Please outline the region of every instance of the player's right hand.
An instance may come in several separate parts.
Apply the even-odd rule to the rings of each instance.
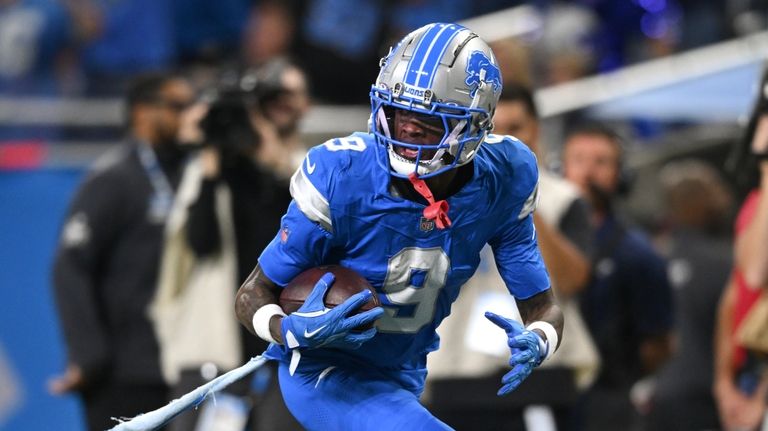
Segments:
[[[381,317],[384,312],[383,307],[377,307],[359,314],[348,316],[371,299],[372,292],[365,290],[356,294],[334,308],[327,308],[324,303],[324,298],[330,286],[335,280],[333,273],[325,273],[315,285],[312,291],[300,308],[282,319],[281,330],[284,345],[290,349],[310,349],[322,347],[330,347],[346,349],[356,349],[376,335],[376,328],[371,328],[362,332],[352,332],[355,328],[369,324]]]

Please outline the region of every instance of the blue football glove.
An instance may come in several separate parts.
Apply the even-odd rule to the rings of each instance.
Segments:
[[[502,377],[502,386],[497,393],[500,396],[506,395],[516,389],[542,361],[546,354],[546,352],[541,351],[541,337],[534,332],[526,329],[520,322],[497,315],[491,312],[485,312],[485,316],[493,323],[506,331],[508,338],[508,342],[511,352],[509,363],[512,369]]]
[[[286,347],[292,350],[297,348],[308,349],[323,347],[330,347],[348,349],[356,349],[376,335],[376,328],[372,328],[362,332],[351,332],[357,327],[368,324],[379,318],[384,312],[383,307],[377,307],[362,313],[346,317],[367,302],[373,294],[367,289],[352,296],[337,306],[331,309],[325,307],[324,298],[330,285],[334,282],[335,276],[331,273],[326,273],[318,281],[302,306],[295,312],[290,314],[282,319],[281,328],[284,343]]]

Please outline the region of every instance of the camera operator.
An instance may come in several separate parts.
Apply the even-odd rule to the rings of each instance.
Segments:
[[[258,151],[258,161],[273,171],[278,178],[288,181],[304,159],[306,147],[301,141],[299,130],[299,123],[309,109],[309,96],[306,76],[300,68],[281,57],[268,63],[255,74],[256,85],[255,96],[260,109],[252,111],[252,120],[261,137],[261,144]]]
[[[163,257],[162,274],[154,311],[161,342],[162,362],[166,376],[174,385],[173,395],[178,397],[212,378],[263,352],[267,345],[256,337],[246,336],[243,327],[236,324],[231,302],[232,294],[256,264],[261,251],[272,239],[279,228],[281,216],[291,199],[284,170],[296,168],[279,160],[286,159],[300,147],[296,126],[303,112],[292,109],[292,91],[265,79],[267,75],[261,70],[254,73],[225,75],[204,106],[198,106],[188,113],[187,126],[197,126],[199,136],[185,136],[203,145],[185,173],[166,237],[166,249]],[[249,421],[255,430],[281,430],[300,429],[286,408],[268,367],[225,394],[217,395],[217,403],[209,403],[199,412],[187,412],[171,424],[172,430],[193,429],[195,422],[212,421],[226,413],[226,420],[244,424]],[[289,149],[283,150],[282,143],[289,138]]]

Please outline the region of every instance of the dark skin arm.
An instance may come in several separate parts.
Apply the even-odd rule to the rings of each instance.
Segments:
[[[278,303],[280,288],[261,271],[258,264],[237,292],[235,306],[237,318],[251,333],[256,335],[251,322],[254,314],[261,306]],[[557,331],[559,340],[562,340],[562,333],[564,322],[563,314],[557,305],[551,288],[525,300],[517,300],[517,306],[526,325],[538,320],[549,322]],[[280,327],[282,316],[273,316],[270,322],[270,331],[272,336],[278,343],[282,344],[282,336]],[[542,331],[535,330],[543,338],[547,337]]]
[[[236,296],[235,311],[239,320],[252,334],[256,335],[255,331],[252,324],[252,319],[255,312],[261,307],[268,304],[277,304],[281,288],[266,276],[257,264],[252,272],[239,289]],[[270,332],[275,341],[281,344],[283,343],[281,329],[282,316],[273,316],[270,322]]]
[[[555,329],[558,335],[558,348],[562,339],[562,334],[564,323],[564,318],[562,312],[556,302],[551,288],[549,289],[524,300],[517,300],[517,307],[526,326],[535,321],[544,321],[550,323]],[[538,329],[533,330],[546,341],[546,335]]]

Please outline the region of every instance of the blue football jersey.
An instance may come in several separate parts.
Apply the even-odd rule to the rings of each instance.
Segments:
[[[437,327],[447,315],[462,286],[473,275],[480,261],[480,251],[487,243],[492,246],[499,271],[511,294],[517,299],[526,299],[549,288],[549,279],[538,249],[531,215],[536,205],[538,172],[535,157],[524,144],[512,137],[489,135],[475,157],[473,178],[456,194],[448,198],[451,227],[441,230],[422,216],[424,205],[400,197],[390,190],[390,175],[378,165],[376,157],[387,157],[386,150],[368,133],[356,133],[344,138],[334,139],[311,149],[291,182],[292,202],[282,220],[281,230],[260,256],[259,263],[266,276],[282,287],[304,270],[324,264],[337,264],[356,270],[373,285],[386,312],[376,323],[378,334],[357,350],[316,349],[302,352],[302,358],[312,358],[334,364],[352,362],[386,369],[423,373],[427,353],[438,347]],[[278,346],[272,346],[267,355],[287,362],[291,357]]]

